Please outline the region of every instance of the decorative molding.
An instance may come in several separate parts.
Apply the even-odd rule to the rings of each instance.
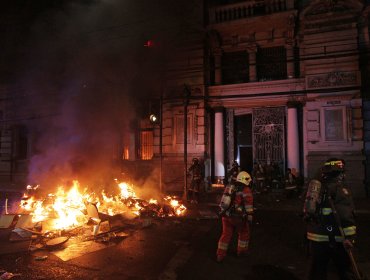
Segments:
[[[251,43],[253,42],[249,43],[248,44],[246,48],[247,52],[250,53],[256,53],[257,51],[257,44],[255,43]]]
[[[239,84],[225,85],[214,86],[208,87],[209,96],[218,96],[239,95],[262,94],[278,92],[284,92],[291,93],[305,89],[305,79],[298,79],[292,78],[294,79],[274,80],[276,81],[257,82],[243,83]]]
[[[345,2],[344,1],[328,0],[321,0],[318,4],[311,8],[305,15],[308,16],[313,16],[320,15],[332,12],[348,12],[348,7],[344,4]]]
[[[324,18],[326,19],[318,22],[312,22],[306,21],[308,22],[304,24],[304,28],[306,29],[323,28],[329,29],[330,28],[334,30],[340,29],[341,28],[346,24],[350,27],[352,23],[356,22],[356,18],[354,15],[353,17],[341,18]]]
[[[360,77],[359,72],[352,71],[354,72],[333,72],[322,74],[307,76],[306,79],[306,88],[309,89],[332,88],[335,87],[341,87],[356,86],[360,85]]]

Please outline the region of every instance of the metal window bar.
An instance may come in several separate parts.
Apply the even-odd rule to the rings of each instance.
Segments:
[[[140,149],[141,153],[140,158],[143,160],[151,160],[153,157],[154,152],[153,151],[153,146],[154,142],[153,131],[151,130],[147,130],[145,131],[141,131],[140,140]]]

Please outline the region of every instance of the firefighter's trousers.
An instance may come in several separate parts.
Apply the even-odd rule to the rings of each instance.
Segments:
[[[222,217],[222,234],[219,240],[218,244],[217,255],[220,256],[226,256],[228,248],[232,238],[235,229],[237,231],[238,237],[237,254],[240,255],[247,252],[249,244],[250,234],[250,230],[249,225],[246,219],[242,219],[241,217]]]

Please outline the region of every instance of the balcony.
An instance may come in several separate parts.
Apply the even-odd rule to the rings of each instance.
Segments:
[[[214,24],[232,21],[256,16],[269,14],[279,12],[286,11],[294,8],[294,0],[250,0],[234,4],[213,7],[209,9],[209,14],[210,24]]]

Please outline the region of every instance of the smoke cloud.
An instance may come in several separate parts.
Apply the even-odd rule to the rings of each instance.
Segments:
[[[57,7],[48,7],[33,20],[24,49],[27,54],[22,62],[22,86],[26,89],[21,100],[17,101],[17,114],[29,128],[32,157],[29,164],[29,183],[52,186],[78,179],[82,184],[99,185],[104,184],[119,174],[122,138],[130,131],[130,125],[143,115],[139,114],[145,112],[146,100],[157,94],[160,89],[159,77],[162,67],[164,50],[144,48],[145,41],[151,39],[152,31],[148,29],[148,15],[143,11],[148,8],[139,1],[107,1],[71,1],[70,4]],[[162,36],[153,32],[153,36]]]

